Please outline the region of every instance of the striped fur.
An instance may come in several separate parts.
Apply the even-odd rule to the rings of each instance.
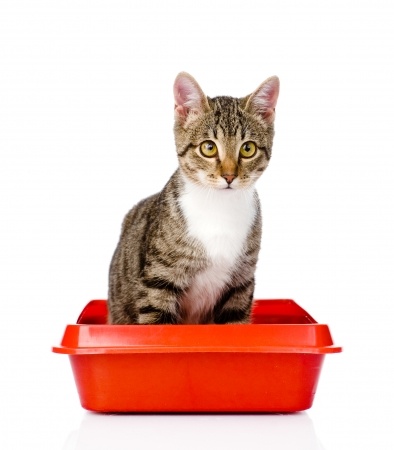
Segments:
[[[229,97],[207,98],[191,75],[180,73],[174,84],[175,120],[174,130],[179,166],[162,191],[138,203],[125,217],[119,242],[111,262],[109,278],[109,323],[119,324],[248,323],[254,289],[254,278],[261,237],[261,218],[259,201],[254,184],[267,166],[270,158],[274,132],[275,107],[280,83],[276,77],[269,78],[250,96],[240,99]],[[217,152],[214,157],[205,157],[199,145],[208,140],[216,146]],[[242,156],[239,149],[247,141],[256,145],[256,152],[251,158]]]

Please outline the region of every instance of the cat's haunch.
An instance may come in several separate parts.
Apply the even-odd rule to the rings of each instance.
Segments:
[[[120,239],[111,263],[109,277],[109,322],[113,324],[166,324],[249,323],[254,289],[254,275],[259,252],[262,228],[260,206],[255,184],[269,163],[273,143],[275,111],[279,90],[279,79],[275,76],[267,79],[252,94],[242,98],[223,96],[213,98],[207,97],[193,77],[183,72],[177,76],[174,85],[175,115],[174,133],[179,166],[161,192],[143,200],[131,209],[124,219]]]

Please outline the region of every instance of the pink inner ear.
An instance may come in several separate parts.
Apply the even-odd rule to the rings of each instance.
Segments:
[[[183,106],[175,104],[175,111],[179,116],[186,117],[188,114],[188,109]]]
[[[177,113],[183,116],[187,116],[188,108],[184,106],[187,101],[187,93],[189,92],[187,88],[186,83],[184,83],[182,79],[177,79],[174,86],[175,109]]]

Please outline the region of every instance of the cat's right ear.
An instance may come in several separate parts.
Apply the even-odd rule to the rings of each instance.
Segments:
[[[183,124],[188,120],[192,120],[205,111],[209,109],[207,98],[194,78],[186,72],[180,72],[176,78],[174,84],[175,115],[175,118]]]

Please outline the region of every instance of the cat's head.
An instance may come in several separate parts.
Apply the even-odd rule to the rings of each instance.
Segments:
[[[279,92],[279,79],[275,76],[269,78],[264,82],[251,94],[243,98],[237,98],[222,96],[211,98],[207,97],[193,77],[183,71],[177,77],[174,84],[175,112],[174,133],[180,168],[185,176],[193,182],[203,186],[219,189],[248,189],[255,183],[267,166],[270,159],[274,133],[275,108]]]

